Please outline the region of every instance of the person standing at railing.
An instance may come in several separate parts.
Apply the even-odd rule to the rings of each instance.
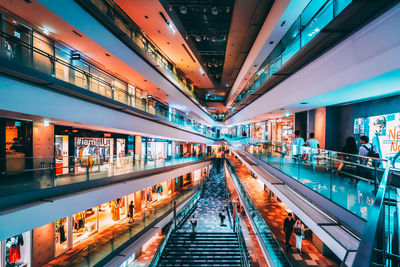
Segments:
[[[364,135],[360,137],[360,141],[361,145],[359,149],[359,153],[358,154],[364,157],[360,158],[359,164],[367,166],[368,164],[369,159],[365,157],[371,157],[374,152],[373,151],[373,145],[369,143],[369,137]],[[366,167],[359,166],[358,168],[359,170],[358,171],[360,176],[366,178],[371,178],[371,170]],[[356,183],[357,185],[357,180]]]
[[[300,132],[301,131],[297,130],[295,132],[295,137],[292,143],[292,154],[295,160],[299,160],[302,154],[302,148],[305,144],[304,138],[300,137]]]
[[[309,147],[309,154],[308,154],[310,158],[309,159],[313,167],[314,172],[316,167],[315,164],[316,155],[318,154],[318,150],[320,147],[319,142],[316,138],[315,140],[315,135],[313,132],[309,134],[309,138],[306,142],[306,146]]]

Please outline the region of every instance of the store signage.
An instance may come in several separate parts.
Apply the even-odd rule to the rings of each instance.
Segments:
[[[80,54],[78,53],[72,53],[71,55],[71,59],[74,60],[80,60],[81,58]]]
[[[78,146],[110,146],[111,144],[111,138],[90,138],[82,137],[78,137],[76,138],[75,139],[75,145]]]
[[[104,137],[111,137],[111,133],[104,133]]]

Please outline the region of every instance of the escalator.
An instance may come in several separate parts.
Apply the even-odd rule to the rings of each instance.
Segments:
[[[232,223],[232,217],[228,208],[229,201],[227,193],[223,159],[215,159],[213,168],[210,173],[209,182],[205,185],[202,196],[197,203],[197,207],[180,222],[176,226],[167,237],[163,244],[161,245],[150,266],[251,266],[244,239],[240,227]],[[196,220],[197,224],[194,234],[192,231],[191,224],[191,220]],[[228,220],[221,221],[220,214],[224,214]]]

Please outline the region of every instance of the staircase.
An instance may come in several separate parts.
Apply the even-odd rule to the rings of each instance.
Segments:
[[[233,266],[241,266],[241,252],[239,247],[238,238],[236,233],[198,233],[194,236],[190,233],[174,232],[170,237],[159,262],[157,266]]]

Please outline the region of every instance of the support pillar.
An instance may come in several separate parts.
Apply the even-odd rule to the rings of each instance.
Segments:
[[[142,209],[142,191],[138,191],[134,193],[134,205],[135,213],[141,211]]]

